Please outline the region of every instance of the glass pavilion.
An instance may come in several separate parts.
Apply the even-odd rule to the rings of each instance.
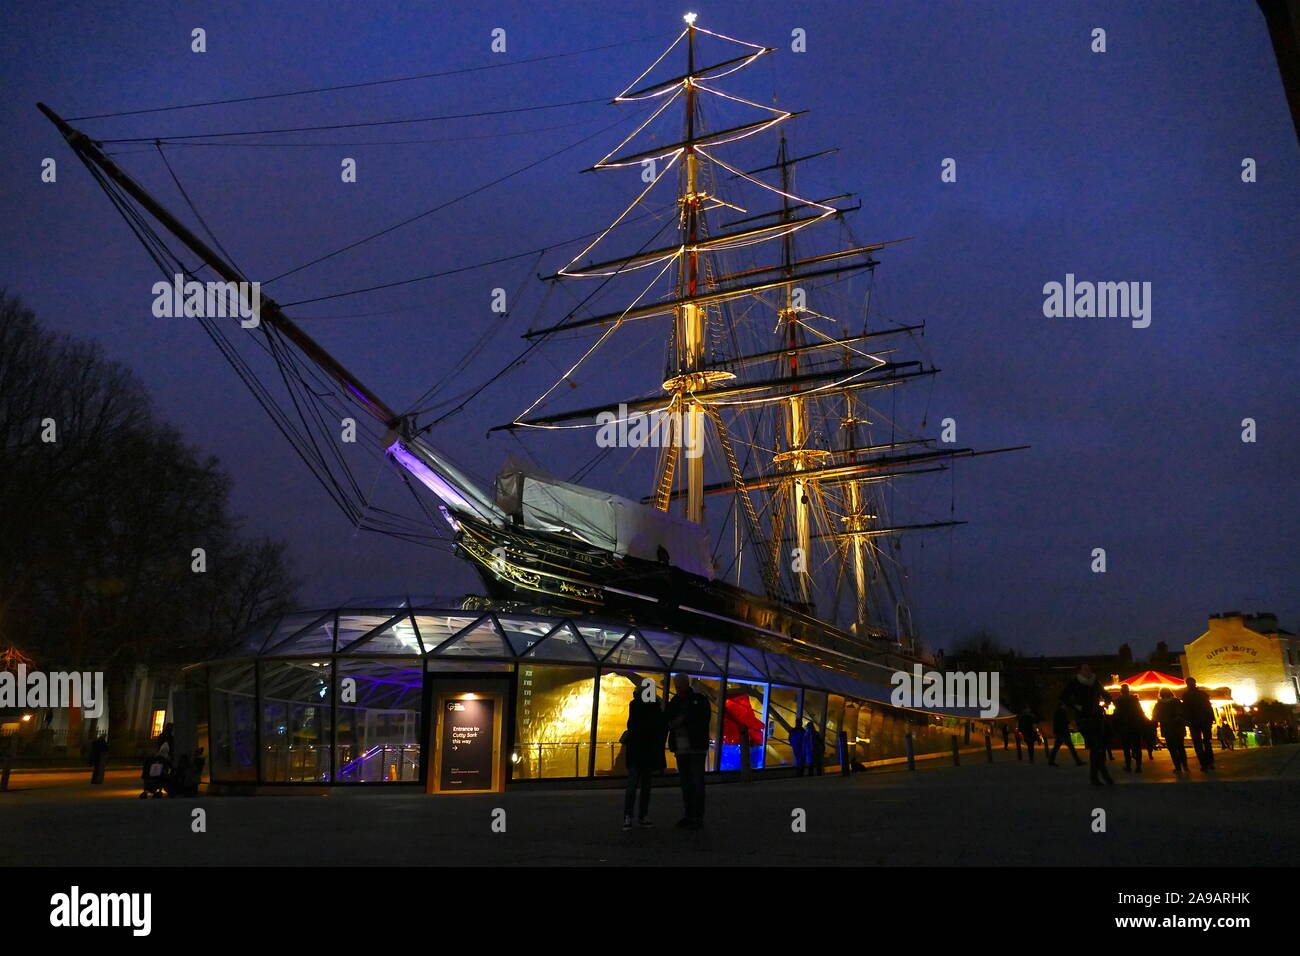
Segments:
[[[525,781],[617,777],[626,773],[621,742],[631,698],[649,679],[664,700],[673,674],[685,673],[715,704],[709,772],[739,771],[745,759],[756,774],[788,773],[797,761],[789,740],[792,726],[809,726],[824,746],[820,761],[829,773],[848,761],[864,764],[903,756],[905,734],[912,733],[916,754],[946,751],[954,734],[969,742],[976,718],[973,713],[926,714],[889,707],[889,672],[882,665],[879,684],[776,653],[714,640],[702,634],[673,633],[611,621],[505,608],[475,608],[479,600],[402,599],[368,600],[326,610],[294,612],[251,632],[229,656],[187,668],[186,678],[213,784],[423,785],[432,792],[460,789],[488,790]],[[492,748],[493,781],[457,786],[457,760],[468,761],[475,746]],[[474,712],[494,726],[464,730],[436,717],[491,698],[497,706]]]

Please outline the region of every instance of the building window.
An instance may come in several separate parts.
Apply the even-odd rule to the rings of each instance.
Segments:
[[[166,722],[166,709],[154,709],[151,724],[151,737],[156,738],[162,733]]]
[[[587,777],[592,741],[592,717],[596,683],[594,672],[591,668],[530,664],[520,664],[518,672],[517,740],[512,775],[514,779]]]

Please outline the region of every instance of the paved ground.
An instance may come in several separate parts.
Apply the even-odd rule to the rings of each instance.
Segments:
[[[0,865],[501,865],[512,864],[969,865],[1294,865],[1300,830],[1300,745],[1220,754],[1217,771],[1176,778],[1163,752],[1140,778],[1111,763],[1115,787],[1089,787],[1086,767],[1063,766],[1017,763],[1013,752],[996,751],[994,764],[966,755],[961,766],[925,761],[916,772],[889,768],[852,776],[709,786],[707,828],[699,833],[674,829],[681,802],[676,789],[655,789],[652,807],[654,830],[621,832],[621,791],[526,791],[495,795],[438,798],[412,792],[337,790],[325,796],[208,797],[139,801],[136,773],[116,770],[104,787],[90,787],[87,773],[15,773],[9,793],[0,793]],[[191,811],[199,806],[207,813],[207,833],[191,833]],[[490,827],[495,807],[506,811],[506,833],[494,833]],[[792,812],[806,811],[807,833],[791,832]],[[1094,808],[1106,810],[1106,833],[1092,832]]]

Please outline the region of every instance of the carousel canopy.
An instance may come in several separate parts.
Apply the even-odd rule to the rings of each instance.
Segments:
[[[1176,689],[1180,690],[1184,688],[1185,684],[1184,680],[1154,670],[1148,669],[1124,680],[1108,685],[1107,689],[1118,689],[1122,684],[1127,684],[1133,692],[1150,689],[1158,690],[1167,687],[1172,690]]]

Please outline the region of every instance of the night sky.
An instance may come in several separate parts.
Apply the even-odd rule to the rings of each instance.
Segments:
[[[696,7],[700,26],[781,49],[753,66],[741,90],[809,113],[789,125],[795,153],[840,147],[803,174],[804,195],[861,194],[853,231],[863,241],[916,237],[881,254],[876,303],[896,322],[926,322],[925,349],[943,373],[911,399],[931,420],[955,417],[961,446],[1033,445],[1030,451],[970,460],[911,494],[916,510],[971,523],[905,543],[918,626],[932,647],[984,628],[1016,647],[1039,653],[1105,652],[1127,640],[1142,655],[1162,639],[1177,648],[1201,634],[1210,612],[1269,609],[1297,628],[1297,310],[1300,294],[1297,144],[1264,21],[1254,3],[709,2]],[[162,414],[234,475],[234,506],[249,530],[288,539],[308,606],[369,594],[455,594],[479,588],[469,566],[439,551],[352,530],[195,325],[150,315],[156,269],[35,103],[40,99],[67,117],[474,67],[610,45],[607,49],[512,67],[351,91],[75,123],[96,137],[159,136],[465,113],[614,96],[679,32],[686,5],[676,3],[256,3],[6,3],[0,13],[4,95],[0,100],[0,279],[50,327],[93,340],[141,376]],[[170,148],[166,154],[200,210],[251,278],[271,277],[613,124],[620,108],[593,103],[537,112],[246,141],[349,142],[431,139],[423,144],[313,148]],[[634,194],[635,174],[578,174],[631,130],[625,124],[445,211],[266,288],[278,301],[291,302],[531,250],[603,227]],[[491,288],[521,289],[501,337],[467,369],[466,382],[481,382],[521,348],[518,332],[562,317],[574,293],[551,294],[529,276],[564,264],[557,252],[431,282],[287,310],[380,394],[405,407],[480,338]],[[561,371],[564,355],[528,362],[435,432],[432,441],[487,477],[519,443],[485,431],[513,417]],[[1082,280],[1151,282],[1152,325],[1142,330],[1119,318],[1044,318],[1042,286],[1070,273]],[[146,146],[123,151],[123,167],[192,223],[156,153]],[[527,446],[563,476],[592,449],[551,438]],[[589,481],[632,497],[646,491],[610,466]],[[359,182],[340,183],[342,156],[358,158]],[[190,53],[190,30],[207,29],[208,53]],[[56,185],[38,179],[45,156],[59,161]],[[807,30],[807,53],[789,52],[792,29]],[[507,30],[507,53],[490,53],[491,30]],[[939,181],[944,157],[957,159],[958,182]],[[1090,52],[1092,28],[1107,30],[1107,53]],[[1089,571],[1095,547],[1107,549],[1108,573]],[[1258,442],[1241,442],[1241,419],[1258,421]],[[362,484],[397,485],[373,463]],[[1244,157],[1257,160],[1258,182],[1241,182]]]

